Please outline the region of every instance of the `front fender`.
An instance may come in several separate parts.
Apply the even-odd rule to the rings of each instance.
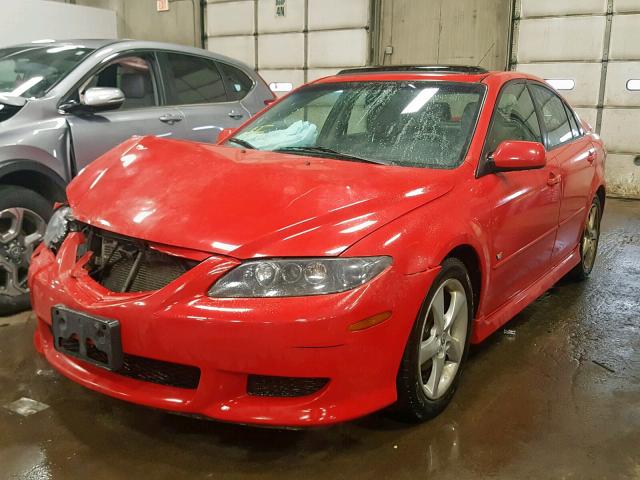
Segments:
[[[41,166],[50,172],[52,172],[59,178],[66,178],[67,174],[64,163],[53,156],[48,152],[40,148],[27,145],[7,145],[0,148],[0,171],[7,169],[15,169],[13,165],[17,162],[27,162]]]
[[[472,196],[472,190],[462,185],[458,186],[449,193],[398,218],[360,240],[345,252],[343,256],[387,255],[394,258],[394,266],[407,276],[439,267],[445,258],[457,247],[468,246],[474,250],[479,260],[482,287],[479,304],[481,309],[486,288],[490,283],[491,259],[490,248],[490,209],[485,199]]]
[[[13,159],[2,162],[0,159],[0,183],[2,182],[2,178],[12,173],[19,172],[29,173],[30,172],[40,174],[46,176],[60,193],[64,194],[66,183],[65,181],[57,172],[40,162],[32,160],[18,159]]]

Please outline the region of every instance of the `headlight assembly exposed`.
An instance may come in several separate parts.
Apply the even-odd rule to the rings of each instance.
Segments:
[[[217,281],[208,292],[209,296],[220,298],[283,297],[321,295],[346,291],[368,282],[379,274],[393,262],[390,256],[373,257],[327,258],[295,258],[252,260],[243,263],[229,272]]]
[[[70,229],[70,223],[73,219],[71,207],[67,206],[63,206],[56,210],[49,221],[44,236],[44,243],[46,247],[53,250],[57,250],[59,248]]]

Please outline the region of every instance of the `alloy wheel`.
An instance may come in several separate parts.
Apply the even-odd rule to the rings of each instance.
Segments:
[[[584,271],[589,272],[593,267],[595,261],[599,235],[599,210],[598,205],[594,203],[592,205],[586,220],[581,246],[583,267]]]
[[[461,282],[451,277],[441,284],[435,294],[428,308],[422,330],[419,355],[419,365],[420,379],[425,394],[430,400],[435,400],[445,395],[452,384],[462,361],[465,347],[469,319],[466,292]]]
[[[46,227],[46,223],[42,217],[33,211],[25,208],[11,208],[0,211],[0,295],[16,296],[28,293],[27,274],[30,259],[34,250],[43,238]]]

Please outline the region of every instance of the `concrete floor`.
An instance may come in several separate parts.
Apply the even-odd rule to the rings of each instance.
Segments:
[[[26,418],[0,407],[0,478],[42,479],[189,478],[241,479],[247,478],[416,479],[526,479],[640,479],[640,202],[608,199],[598,260],[591,279],[582,285],[563,281],[507,325],[516,335],[511,337],[500,331],[472,353],[459,392],[441,417],[420,426],[404,426],[379,414],[332,428],[303,431],[266,430],[190,419],[142,408],[95,394],[55,374],[34,351],[31,342],[33,320],[29,313],[0,321],[0,406],[26,396],[51,406]]]

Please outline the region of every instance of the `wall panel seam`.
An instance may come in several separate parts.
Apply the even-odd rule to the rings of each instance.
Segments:
[[[608,61],[610,53],[612,24],[613,16],[613,0],[607,0],[607,17],[603,45],[602,66],[598,102],[598,106],[595,129],[597,134],[600,134],[602,125],[603,108],[606,90],[606,81],[607,77]]]
[[[303,77],[304,83],[308,83],[308,68],[309,46],[309,0],[305,0],[304,5],[305,14],[304,17],[304,50],[303,73]]]

